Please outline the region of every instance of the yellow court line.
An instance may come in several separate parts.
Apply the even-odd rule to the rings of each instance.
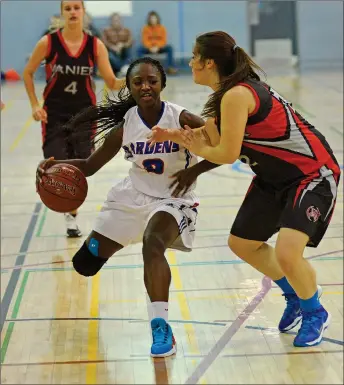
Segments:
[[[3,108],[2,113],[6,111],[12,107],[13,105],[13,100],[10,100],[5,102],[3,101],[5,105],[4,110]]]
[[[98,344],[99,340],[98,335],[99,320],[90,320],[88,330],[88,353],[87,358],[89,361],[93,361],[97,360],[98,356]],[[97,273],[92,279],[91,303],[90,310],[90,318],[99,318],[99,291],[100,273]],[[86,366],[86,384],[97,384],[97,363],[91,363]]]
[[[200,353],[197,341],[195,330],[192,324],[184,324],[184,328],[188,339],[189,345],[191,349],[191,354],[199,355]],[[181,315],[183,320],[191,320],[191,315],[186,294],[183,292],[177,292],[177,299],[180,307]],[[176,290],[183,290],[182,280],[180,275],[178,266],[171,266],[171,271],[173,283]],[[167,257],[170,265],[176,265],[177,263],[176,255],[174,251],[170,250],[167,253]],[[200,381],[201,384],[206,384],[204,377]],[[194,365],[196,364],[195,360],[191,360]]]
[[[20,131],[10,147],[10,152],[13,152],[18,146],[18,145],[25,135],[30,127],[34,120],[31,116],[30,119],[29,117]]]

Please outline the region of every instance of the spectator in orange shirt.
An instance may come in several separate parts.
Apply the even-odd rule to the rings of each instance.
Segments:
[[[138,56],[141,57],[146,54],[167,53],[167,61],[168,67],[167,72],[174,75],[177,71],[174,65],[173,52],[173,48],[167,44],[167,32],[165,27],[161,23],[160,17],[157,12],[151,11],[148,15],[147,20],[147,24],[143,27],[142,34],[142,45],[138,49]]]

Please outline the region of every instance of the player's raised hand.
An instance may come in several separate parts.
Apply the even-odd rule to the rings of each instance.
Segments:
[[[158,126],[154,126],[151,130],[151,133],[147,136],[148,142],[149,143],[151,148],[155,143],[159,142],[163,142],[167,140],[169,140],[167,130],[165,129],[163,129]]]

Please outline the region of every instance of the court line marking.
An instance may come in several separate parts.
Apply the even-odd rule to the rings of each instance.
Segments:
[[[203,359],[199,364],[192,374],[189,376],[184,384],[196,384],[202,376],[209,368],[216,359],[231,340],[240,328],[244,322],[245,322],[271,289],[272,287],[272,280],[266,276],[264,276],[262,282],[262,288],[248,305],[239,315],[236,319],[227,329],[213,347],[210,351]],[[308,260],[312,260],[321,256],[323,254],[318,254],[305,258]]]
[[[68,318],[56,318],[52,317],[40,318],[16,318],[19,310],[27,279],[30,274],[26,274],[25,282],[23,283],[22,294],[18,296],[15,310],[13,311],[12,318],[7,320],[10,324],[14,324],[18,322],[42,322],[46,321],[50,322],[73,321],[102,321],[121,322],[126,321],[129,323],[148,323],[150,320],[129,318],[105,317],[82,317],[78,318],[74,317]],[[218,321],[209,322],[205,321],[189,320],[169,320],[169,323],[184,324],[201,325],[221,327],[225,327],[229,323],[234,322],[234,320]],[[281,334],[277,328],[248,325],[244,327],[248,329],[264,331],[272,331]],[[323,337],[324,341],[339,345],[344,346],[344,341],[339,340],[327,337]],[[2,357],[5,357],[7,350],[8,342],[2,344],[4,345]],[[288,332],[283,335],[296,335],[296,332]],[[192,354],[192,356],[202,357],[202,355]],[[86,361],[97,361],[96,357],[95,359],[89,359]],[[6,335],[4,339],[8,340],[11,338]],[[12,334],[14,325],[9,333]]]
[[[90,316],[89,324],[88,329],[88,352],[87,356],[89,361],[96,361],[98,356],[98,334],[99,320],[98,322],[99,314],[99,293],[100,273],[93,276],[91,281],[92,287],[91,295]],[[97,384],[97,368],[96,364],[92,364],[87,366],[86,371],[86,384]]]
[[[18,146],[20,142],[23,138],[34,121],[35,120],[31,117],[27,119],[20,131],[14,140],[10,147],[10,152],[13,152]]]
[[[200,379],[205,373],[211,365],[216,359],[225,347],[231,340],[243,324],[249,317],[256,308],[261,302],[267,294],[271,288],[272,282],[270,278],[264,277],[262,281],[262,286],[260,290],[256,295],[234,321],[226,330],[209,352],[202,360],[198,365],[191,375],[187,378],[184,384],[197,384]]]
[[[178,266],[176,255],[175,251],[169,250],[167,252],[167,256],[171,271],[173,283],[176,290],[182,290],[183,288],[182,280]],[[187,338],[188,344],[192,352],[197,352],[196,354],[200,353],[197,339],[195,330],[192,323],[184,323],[184,327]],[[177,299],[183,320],[187,321],[191,320],[191,314],[187,298],[185,292],[180,291],[176,293]],[[206,384],[205,379],[201,379],[201,384]],[[195,366],[196,362],[191,361]]]
[[[0,331],[2,331],[12,299],[18,283],[22,269],[16,269],[12,271],[11,276],[2,299],[1,304],[0,324],[1,328]],[[15,266],[22,265],[24,264],[26,253],[28,250],[38,218],[38,215],[42,207],[42,203],[36,202],[34,210],[32,216],[26,231],[21,245],[20,250],[15,262]]]
[[[265,327],[255,326],[251,326],[247,325],[246,328],[248,329],[264,331],[271,331],[278,332],[278,330],[277,328]],[[329,342],[335,344],[342,346],[344,346],[344,341],[339,340],[327,337],[323,337],[323,341]],[[283,334],[288,335],[297,335],[297,333],[295,332],[290,331],[286,333]]]
[[[132,358],[124,359],[118,359],[98,360],[90,362],[85,360],[75,361],[60,361],[34,362],[12,363],[5,363],[1,365],[4,367],[11,367],[29,366],[58,365],[93,364],[91,363],[100,364],[110,363],[131,362],[145,362],[150,361],[149,356],[140,358],[141,357],[132,356]],[[311,350],[301,351],[279,352],[255,353],[233,354],[224,355],[219,358],[252,357],[258,356],[262,357],[267,356],[294,355],[322,354],[339,353],[343,353],[343,350],[334,350],[317,350],[313,351]],[[191,359],[197,358],[201,358],[204,356],[184,356],[184,358]]]
[[[29,275],[29,272],[26,271],[24,274],[18,293],[12,312],[11,316],[12,320],[10,321],[8,326],[6,332],[1,348],[1,365],[4,362],[9,344],[13,331],[15,323],[16,320],[19,312],[19,310],[25,290]],[[5,322],[9,322],[6,319]]]
[[[276,352],[256,353],[252,353],[232,354],[228,354],[220,356],[219,358],[226,358],[247,357],[258,357],[271,356],[298,355],[319,354],[339,353],[343,353],[343,350],[339,350],[335,349],[337,350],[310,350],[298,351],[280,352]],[[185,358],[191,358],[193,357],[185,356]],[[198,356],[200,357],[194,357],[197,358],[202,358],[202,356]]]
[[[70,248],[51,249],[32,251],[26,253],[27,255],[31,254],[35,254],[44,253],[65,251],[77,249],[79,247],[68,247]],[[119,252],[114,255],[111,259],[138,255],[142,256],[142,253],[123,253]],[[220,228],[222,229],[198,229],[197,232],[203,232],[210,231],[208,232],[217,231],[221,231],[230,230],[225,228]],[[332,226],[328,228],[330,229],[335,229],[341,227],[343,227],[343,223],[336,223],[331,225]],[[1,257],[2,258],[12,257],[17,255],[17,253],[9,253],[7,254],[2,254]],[[323,239],[325,240],[330,238],[333,239],[334,237],[329,237],[325,236]],[[216,247],[220,246],[222,247],[227,246],[228,248],[228,245],[213,245]],[[12,239],[12,237],[0,237],[3,239]],[[274,241],[269,241],[268,244],[273,244],[276,242]],[[342,238],[343,236],[341,235],[339,236],[335,236],[336,239],[337,238]],[[22,238],[20,237],[13,237],[16,238]],[[195,246],[199,249],[200,247]],[[205,246],[208,247],[213,247],[211,246]],[[202,245],[201,248],[203,247]]]
[[[129,358],[127,359],[123,359],[101,360],[97,360],[89,361],[85,360],[73,361],[57,361],[37,362],[15,363],[6,363],[1,365],[4,366],[29,366],[56,365],[68,365],[79,364],[94,365],[102,363],[106,363],[117,362],[115,363],[124,362],[131,362],[146,361],[149,359],[145,358]]]
[[[9,320],[4,320],[7,322],[12,322],[13,326],[7,329],[6,335],[4,339],[6,342],[6,349],[4,349],[4,344],[2,345],[1,352],[1,357],[2,361],[4,361],[11,336],[13,331],[14,325],[15,319],[11,319]],[[17,295],[16,304],[14,310],[16,309],[16,313],[13,314],[16,316],[11,318],[16,318],[22,298],[27,279],[22,281],[21,287]],[[185,323],[189,321],[184,320],[170,320],[171,323]],[[329,253],[322,253],[308,258],[315,259]],[[145,322],[145,320],[137,321],[133,319],[126,319],[130,322]],[[326,284],[326,283],[322,286],[337,285],[343,285],[343,283],[337,284]],[[205,324],[201,321],[191,321],[188,322],[200,323]],[[214,321],[214,324],[219,324],[222,326],[220,321]],[[30,273],[29,270],[24,273],[28,277]],[[246,288],[224,288],[227,289],[244,289]],[[277,286],[272,286],[271,289],[277,289]],[[231,320],[227,320],[226,323],[234,321]],[[219,288],[214,289],[215,290],[224,290]],[[102,318],[98,317],[97,319],[98,321]],[[28,320],[22,319],[23,322]],[[173,290],[177,292],[181,290],[179,290]],[[253,289],[251,287],[246,289]],[[58,319],[56,320],[64,320],[64,319]],[[202,289],[205,290],[211,290],[209,289]],[[84,319],[88,321],[88,318]],[[66,321],[71,319],[65,319]],[[114,319],[110,319],[113,321]],[[19,322],[22,320],[18,320]],[[336,252],[338,251],[333,251]]]
[[[47,215],[48,208],[45,205],[43,211],[43,212],[38,225],[36,233],[36,237],[40,237]]]
[[[150,321],[147,319],[124,318],[110,317],[74,317],[66,318],[56,317],[34,318],[17,318],[12,316],[12,318],[6,320],[6,322],[39,322],[50,321],[48,322],[55,321],[88,321],[92,320],[101,321],[117,321],[121,322],[126,321],[130,323],[146,323]],[[222,322],[212,322],[192,320],[169,320],[168,323],[185,324],[190,324],[212,326],[220,326],[222,327],[228,325],[226,324],[233,321],[228,320],[226,323]]]
[[[56,264],[70,264],[72,261],[53,261],[55,262],[42,263],[25,265],[3,268],[2,273],[8,271],[16,271],[28,267],[25,271],[36,272],[66,271],[71,271],[75,270],[71,267],[55,267],[41,268],[35,266],[38,266]],[[175,264],[170,263],[170,267],[189,267],[198,266],[221,265],[227,265],[246,264],[246,262],[240,259],[222,259],[224,260],[206,261],[202,261],[182,262]],[[109,270],[134,269],[138,268],[142,268],[145,266],[142,264],[135,264],[125,265],[120,264],[116,265],[107,265],[102,268],[102,271]],[[319,255],[316,259],[316,261],[325,261],[342,260],[344,255],[332,256],[328,256],[339,252],[337,251],[329,253],[325,253],[324,256]],[[338,251],[343,253],[343,250]]]

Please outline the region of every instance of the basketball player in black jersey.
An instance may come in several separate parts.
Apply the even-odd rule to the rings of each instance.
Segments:
[[[228,242],[232,251],[259,271],[272,279],[283,290],[287,305],[279,325],[281,333],[290,330],[303,321],[293,344],[299,347],[313,346],[319,344],[330,321],[330,315],[319,302],[321,288],[317,287],[315,271],[303,255],[306,246],[316,247],[324,236],[334,211],[340,174],[340,169],[331,148],[321,133],[302,117],[290,104],[268,85],[260,80],[258,73],[260,69],[227,33],[219,31],[203,34],[197,38],[190,65],[195,83],[211,87],[214,92],[204,107],[203,116],[209,119],[205,126],[195,130],[184,130],[152,128],[152,142],[170,140],[182,144],[192,152],[213,163],[222,164],[234,163],[238,158],[250,166],[255,176],[232,227]],[[269,246],[266,241],[279,230],[276,248]]]
[[[99,39],[83,32],[83,20],[85,13],[84,1],[61,1],[61,13],[64,20],[64,28],[53,33],[45,35],[37,44],[24,71],[24,81],[31,105],[34,119],[42,122],[42,132],[43,152],[45,158],[53,157],[57,159],[79,158],[86,159],[92,152],[91,140],[87,141],[72,141],[64,131],[60,129],[70,118],[81,110],[96,103],[96,98],[92,83],[92,76],[96,65],[108,88],[116,90],[120,89],[125,82],[116,78],[109,62],[107,49]],[[40,64],[45,60],[46,84],[43,95],[43,106],[42,108],[35,92],[33,77]],[[72,237],[77,237],[81,235],[80,231],[76,223],[76,212],[65,214],[67,229],[67,236]]]

